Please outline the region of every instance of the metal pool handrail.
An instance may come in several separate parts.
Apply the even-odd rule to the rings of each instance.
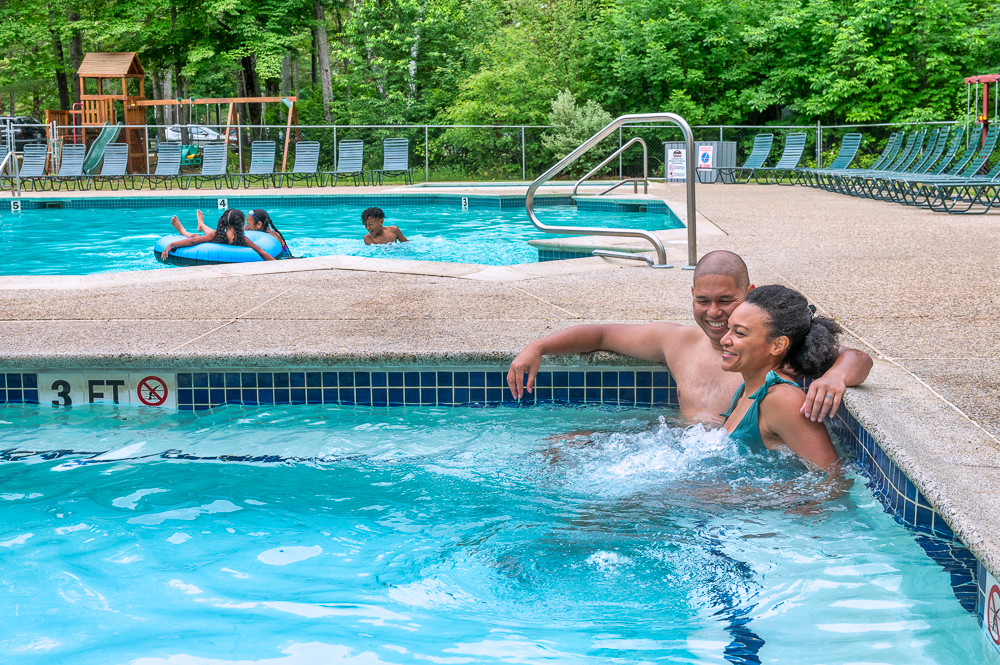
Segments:
[[[649,114],[634,114],[621,116],[613,121],[532,182],[526,193],[526,212],[533,225],[543,232],[579,235],[597,235],[639,237],[646,239],[655,247],[658,261],[656,265],[667,267],[665,248],[659,238],[651,232],[639,229],[613,229],[598,227],[570,227],[546,225],[539,221],[533,210],[533,198],[539,187],[560,172],[599,142],[623,125],[648,123],[666,120],[678,126],[684,134],[687,152],[686,157],[686,186],[688,242],[688,267],[693,267],[697,261],[696,231],[695,184],[695,162],[693,134],[689,125],[681,116],[671,113],[653,113]]]
[[[644,194],[648,194],[648,154],[646,142],[640,137],[635,137],[622,146],[597,166],[575,183],[572,195],[575,196],[580,185],[635,143],[641,143],[643,151],[643,178],[626,178],[594,195],[601,196],[628,182],[632,182],[634,186],[634,193],[637,193],[637,183],[641,180],[644,184]]]

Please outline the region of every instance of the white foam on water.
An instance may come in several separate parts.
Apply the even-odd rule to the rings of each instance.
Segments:
[[[131,510],[135,510],[139,500],[148,495],[158,493],[170,491],[166,489],[153,488],[138,490],[124,497],[115,498],[112,502],[113,507],[125,508]]]
[[[0,542],[0,547],[11,547],[22,544],[32,537],[33,537],[34,533],[25,533],[27,534],[22,534],[11,539],[6,541]]]
[[[168,586],[189,595],[195,595],[203,593],[201,589],[194,585],[185,583],[180,580],[174,579],[168,583]]]
[[[613,552],[603,551],[599,551],[592,554],[587,558],[586,563],[596,568],[602,572],[612,572],[623,566],[631,566],[635,563],[632,558]]]
[[[390,588],[387,595],[391,599],[402,604],[429,609],[436,607],[453,607],[474,599],[466,592],[451,588],[442,581],[434,578],[429,578]]]
[[[257,558],[263,563],[270,565],[282,566],[308,559],[320,555],[323,550],[321,546],[317,545],[312,547],[300,546],[288,546],[270,549],[259,554]]]
[[[130,518],[128,522],[134,524],[156,525],[168,520],[181,520],[188,521],[196,519],[199,515],[206,514],[235,512],[243,509],[227,500],[217,500],[210,504],[190,508],[170,510],[165,512],[145,515]]]
[[[875,610],[898,609],[912,607],[913,603],[907,603],[895,601],[884,601],[864,599],[851,599],[833,602],[830,606],[865,610]]]
[[[81,523],[76,525],[64,527],[60,527],[55,529],[55,534],[62,535],[88,529],[90,528],[89,524]]]
[[[191,539],[191,536],[185,533],[177,532],[165,540],[173,544],[181,544]]]
[[[818,630],[837,633],[852,634],[874,632],[895,632],[921,630],[925,630],[931,628],[930,624],[921,620],[915,620],[913,621],[903,621],[876,623],[856,623],[822,624],[817,625]]]

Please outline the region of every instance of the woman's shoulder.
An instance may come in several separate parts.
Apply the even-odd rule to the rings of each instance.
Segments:
[[[766,396],[761,402],[761,409],[768,414],[775,414],[791,412],[797,413],[805,399],[805,393],[797,384],[781,382],[771,386]],[[785,377],[780,377],[789,380]]]

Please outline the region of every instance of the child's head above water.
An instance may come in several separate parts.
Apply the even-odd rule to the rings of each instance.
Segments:
[[[227,244],[237,246],[241,246],[245,245],[244,234],[244,226],[245,222],[243,212],[238,209],[227,209],[222,213],[217,224],[215,237],[213,241],[222,244]]]
[[[362,212],[361,215],[362,222],[366,229],[370,231],[374,228],[380,227],[384,221],[385,214],[379,207],[369,207]]]
[[[256,209],[246,216],[246,230],[250,230],[263,232],[267,232],[273,227],[273,223],[268,213],[262,209]]]

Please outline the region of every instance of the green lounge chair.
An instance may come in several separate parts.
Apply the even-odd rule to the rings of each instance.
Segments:
[[[741,167],[717,168],[714,183],[721,178],[724,183],[728,177],[729,181],[737,184],[745,176],[747,184],[755,174],[756,170],[762,167],[768,158],[773,142],[774,134],[756,134],[751,152]],[[701,172],[705,169],[696,169],[699,181],[703,183]]]
[[[313,182],[321,183],[321,176],[318,165],[320,152],[320,143],[316,141],[297,141],[295,147],[293,169],[289,172],[283,172],[276,175],[276,187],[286,185],[292,187],[297,179],[305,180],[307,186],[312,186]]]
[[[377,184],[382,185],[384,175],[403,175],[405,184],[412,184],[412,171],[408,165],[409,141],[405,138],[386,138],[383,142],[384,153],[383,158],[383,169],[372,170],[373,182],[377,177]]]

